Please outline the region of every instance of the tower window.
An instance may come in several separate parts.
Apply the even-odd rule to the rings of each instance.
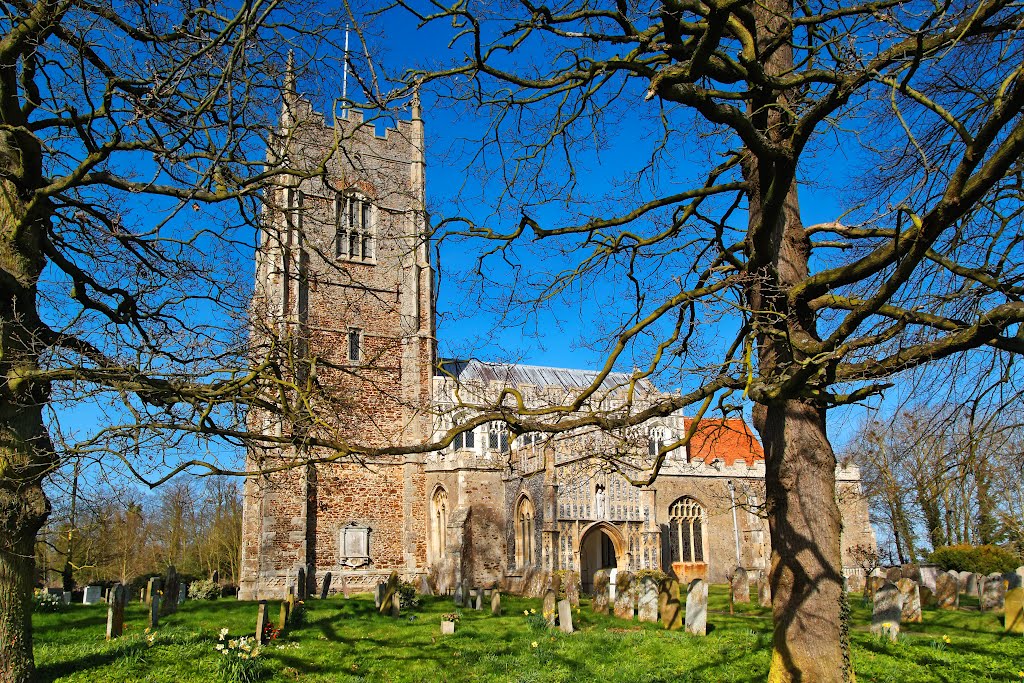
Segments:
[[[359,363],[362,359],[362,331],[357,328],[352,328],[348,330],[347,339],[348,360],[353,363]]]
[[[375,258],[375,231],[373,207],[369,200],[359,194],[338,194],[335,201],[336,243],[336,257],[353,261],[372,262]]]

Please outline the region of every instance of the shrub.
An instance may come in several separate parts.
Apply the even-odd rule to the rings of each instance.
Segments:
[[[1020,563],[1020,558],[1012,551],[993,545],[985,545],[975,546],[963,544],[938,548],[928,555],[928,561],[937,564],[944,570],[968,571],[985,575],[995,572],[1004,573],[1013,571]]]
[[[660,570],[654,569],[641,569],[635,573],[634,577],[637,584],[647,577],[655,581],[655,583],[660,584],[666,578],[666,574]]]
[[[212,600],[217,599],[220,595],[220,587],[211,580],[205,579],[190,583],[188,590],[188,597],[192,600]]]
[[[420,606],[420,599],[415,584],[409,582],[401,581],[398,588],[400,599],[400,606],[402,610],[415,609]]]
[[[62,599],[56,595],[52,595],[42,591],[37,591],[34,595],[32,610],[37,613],[48,612],[52,613],[65,611],[66,606]]]

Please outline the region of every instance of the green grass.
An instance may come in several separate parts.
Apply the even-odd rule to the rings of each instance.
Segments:
[[[440,615],[453,609],[449,599],[426,598],[420,610],[396,620],[376,615],[370,595],[308,601],[305,624],[288,632],[266,649],[267,681],[538,681],[620,681],[624,683],[707,681],[764,681],[770,661],[770,622],[768,610],[752,605],[737,605],[735,615],[729,616],[725,586],[712,587],[708,636],[698,637],[663,630],[658,626],[593,615],[586,600],[575,620],[578,632],[571,635],[545,630],[532,630],[522,611],[541,608],[540,601],[503,596],[504,617],[464,609],[455,636],[440,636]],[[217,680],[217,631],[226,626],[234,637],[250,634],[255,626],[256,604],[223,600],[211,602],[185,602],[178,614],[165,618],[150,642],[144,631],[146,609],[138,603],[127,608],[125,637],[109,644],[104,641],[106,606],[74,606],[62,614],[35,614],[35,653],[41,681],[109,681],[184,682]],[[1002,634],[1000,615],[977,613],[976,602],[964,601],[971,610],[956,612],[925,609],[925,623],[905,625],[899,643],[880,640],[869,634],[870,608],[853,595],[853,654],[858,681],[913,683],[917,681],[1022,681],[1018,674],[1024,667],[1024,637]],[[271,603],[269,611],[276,622],[278,604]]]

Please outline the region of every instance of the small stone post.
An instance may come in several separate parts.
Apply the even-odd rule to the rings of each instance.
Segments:
[[[255,637],[258,643],[265,644],[265,631],[267,624],[267,600],[260,600],[258,604],[258,608]]]

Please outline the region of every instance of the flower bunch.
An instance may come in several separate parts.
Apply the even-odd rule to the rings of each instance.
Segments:
[[[279,637],[281,632],[279,628],[275,628],[272,624],[268,623],[264,625],[263,632],[263,642],[268,643],[274,641]]]
[[[449,613],[445,613],[441,615],[441,621],[459,622],[461,618],[461,613],[457,612],[453,612]]]
[[[32,608],[34,612],[60,612],[65,609],[65,605],[62,599],[58,596],[47,593],[44,591],[37,590],[34,595]]]
[[[223,680],[233,683],[251,683],[259,678],[265,672],[264,662],[260,659],[263,649],[254,636],[245,636],[235,639],[229,638],[229,632],[228,628],[222,628],[219,632],[215,650],[221,653],[222,657],[218,658],[218,669]]]

